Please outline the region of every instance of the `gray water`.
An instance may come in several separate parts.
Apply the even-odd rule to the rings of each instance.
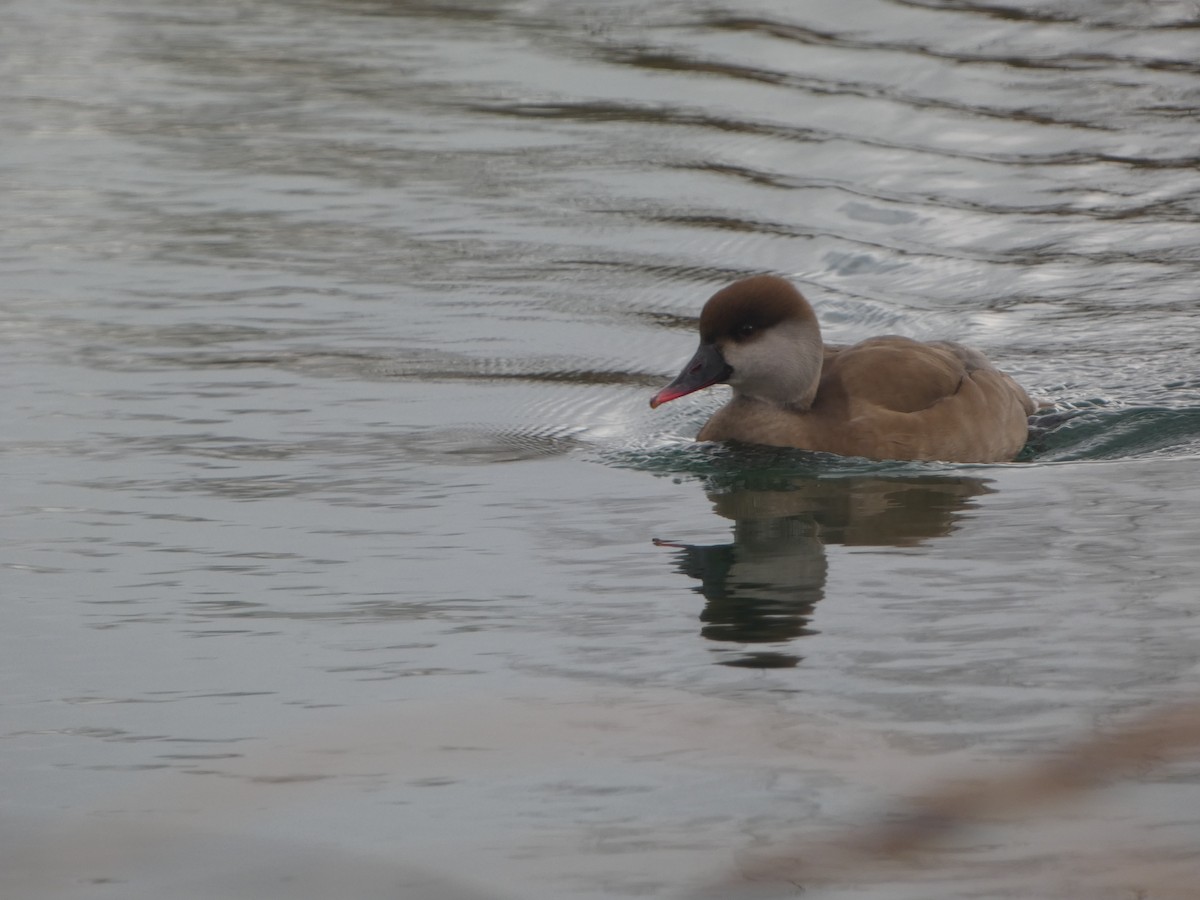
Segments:
[[[836,832],[941,777],[1019,764],[1098,724],[1197,693],[1200,517],[1200,10],[1189,2],[646,2],[275,0],[189,4],[149,0],[8,0],[0,65],[4,589],[0,612],[0,886],[18,898],[673,898],[733,869],[741,855]],[[646,401],[690,353],[700,303],[730,279],[765,270],[788,275],[812,298],[831,342],[890,332],[977,344],[1046,404],[1020,463],[1003,466],[900,465],[693,445],[689,439],[721,399],[714,391],[651,412]],[[1192,862],[1200,828],[1200,781],[1188,766],[1145,776],[1102,805],[967,838],[922,870],[853,878],[821,895],[859,897],[1130,896],[1125,863]]]

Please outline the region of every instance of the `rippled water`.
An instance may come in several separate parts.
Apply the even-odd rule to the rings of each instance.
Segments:
[[[10,0],[0,140],[5,600],[0,606],[3,885],[19,897],[674,897],[730,869],[740,854],[832,832],[937,777],[1031,759],[1091,725],[1196,692],[1200,476],[1200,9],[1192,2],[731,2],[721,3],[284,0],[193,5],[123,0]],[[989,467],[872,463],[689,442],[720,397],[700,396],[651,412],[646,400],[692,351],[695,312],[719,285],[761,270],[789,275],[813,301],[831,342],[890,332],[977,344],[1044,402],[1021,463]],[[857,875],[829,893],[857,897],[1127,896],[1142,885],[1127,867],[1188,859],[1200,828],[1195,774],[1174,769],[1124,789],[1106,806],[965,839],[916,872]]]

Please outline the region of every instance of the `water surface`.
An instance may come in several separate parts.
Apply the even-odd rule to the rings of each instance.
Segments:
[[[1196,370],[1200,227],[1200,22],[1193,3],[806,3],[264,2],[209,5],[12,0],[0,142],[6,571],[0,626],[4,892],[23,897],[675,897],[729,870],[739,855],[837,831],[939,777],[1034,759],[1081,731],[1195,693],[1200,391]],[[733,278],[763,270],[790,276],[813,301],[831,342],[890,332],[977,344],[1046,404],[1020,463],[994,467],[878,463],[690,444],[717,392],[650,411],[646,401],[692,351],[694,318],[704,298]],[[918,872],[862,873],[827,892],[854,897],[1129,896],[1132,866],[1185,861],[1200,827],[1194,773],[1149,774],[1100,807],[963,838]]]

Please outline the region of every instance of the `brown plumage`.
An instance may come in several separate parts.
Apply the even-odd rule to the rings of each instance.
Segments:
[[[731,440],[882,459],[994,462],[1012,460],[1025,444],[1034,403],[1017,383],[994,367],[981,352],[949,341],[921,342],[898,336],[875,337],[847,347],[824,346],[814,311],[788,281],[768,275],[741,279],[712,296],[700,316],[700,347],[678,377],[651,400],[652,407],[716,383],[730,383],[734,397],[713,415],[696,438],[705,441]]]

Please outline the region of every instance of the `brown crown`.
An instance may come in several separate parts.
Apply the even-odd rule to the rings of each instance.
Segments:
[[[789,319],[812,319],[815,323],[815,315],[811,307],[796,288],[785,279],[768,275],[760,275],[739,280],[717,292],[706,303],[701,313],[699,326],[702,343],[712,343],[721,338],[735,336],[748,325],[757,330],[767,329]]]

